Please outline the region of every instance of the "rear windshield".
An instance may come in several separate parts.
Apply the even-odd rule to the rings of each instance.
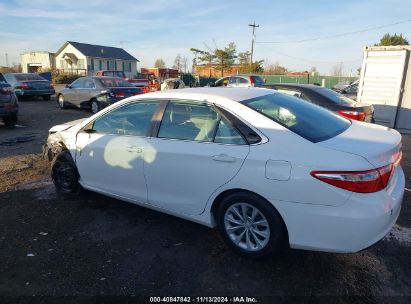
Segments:
[[[110,76],[123,78],[124,76],[123,72],[119,71],[105,71],[104,74],[106,76]]]
[[[120,78],[100,78],[101,83],[106,87],[135,87],[127,81]]]
[[[337,104],[344,105],[351,105],[357,102],[355,102],[355,101],[349,98],[348,98],[341,94],[332,90],[326,88],[318,87],[319,88],[315,88],[315,92],[325,97],[333,102]]]
[[[259,76],[251,76],[252,79],[255,84],[259,85],[263,85],[265,84],[264,79]]]
[[[275,93],[247,100],[240,102],[245,105],[270,118],[295,133],[314,143],[329,139],[345,131],[351,125],[350,121],[330,111],[295,97],[277,93]]]
[[[15,77],[17,81],[34,81],[43,80],[41,81],[47,80],[42,77],[36,74],[15,74]]]

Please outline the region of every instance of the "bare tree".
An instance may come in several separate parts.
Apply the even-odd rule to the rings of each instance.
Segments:
[[[332,76],[335,76],[340,77],[344,74],[343,73],[344,66],[342,62],[337,65],[335,65],[332,69]]]
[[[166,65],[165,64],[164,60],[161,58],[158,59],[157,58],[154,64],[154,67],[157,68],[165,68]]]
[[[274,63],[276,64],[270,64],[270,65],[266,67],[266,72],[273,75],[283,75],[287,73],[288,71],[288,69],[280,65],[278,61]]]
[[[182,70],[185,72],[183,73],[187,73],[187,70],[188,58],[184,56],[184,58],[183,56],[181,60],[182,64]]]
[[[174,62],[173,68],[179,71],[180,73],[182,66],[182,58],[180,54],[178,54],[175,59]]]

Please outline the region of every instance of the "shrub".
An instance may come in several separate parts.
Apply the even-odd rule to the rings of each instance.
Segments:
[[[63,73],[55,74],[53,72],[52,78],[52,82],[55,84],[69,84],[71,83],[81,76],[72,74]]]

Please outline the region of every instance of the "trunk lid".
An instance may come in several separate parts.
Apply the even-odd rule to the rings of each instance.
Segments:
[[[401,149],[401,134],[395,130],[385,127],[356,121],[352,121],[352,125],[347,130],[331,139],[316,144],[327,148],[361,156],[368,160],[372,165],[378,168],[394,162],[398,156]]]
[[[33,90],[40,89],[38,90],[47,89],[51,88],[50,86],[50,82],[46,80],[37,80],[33,81],[22,81],[21,83],[26,85],[30,88],[28,89],[35,89]]]
[[[144,92],[142,88],[136,87],[112,87],[110,88],[109,89],[110,95],[111,97],[115,97],[117,99],[121,99],[129,97],[136,95],[142,94]]]

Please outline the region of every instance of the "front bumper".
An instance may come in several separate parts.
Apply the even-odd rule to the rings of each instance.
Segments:
[[[304,204],[289,202],[272,202],[282,216],[288,229],[289,241],[292,248],[345,253],[360,251],[374,244],[383,238],[391,229],[399,217],[404,192],[405,182],[404,174],[401,167],[397,167],[388,187],[382,191],[367,194],[353,193],[345,204],[341,206],[327,206]]]

